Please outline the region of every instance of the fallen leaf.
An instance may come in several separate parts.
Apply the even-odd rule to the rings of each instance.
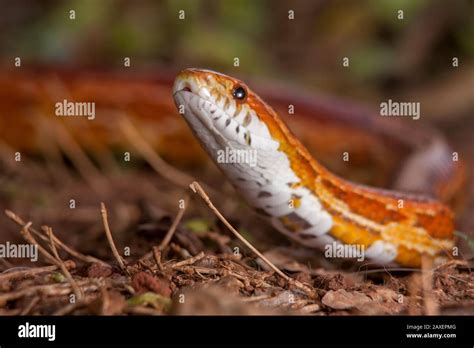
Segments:
[[[87,271],[88,277],[97,278],[106,277],[110,276],[113,272],[112,267],[98,263],[93,263],[88,269]]]
[[[344,289],[340,289],[336,291],[331,290],[326,293],[322,299],[322,303],[327,306],[331,308],[339,310],[343,310],[355,308],[359,308],[371,302],[371,298],[362,293],[358,292],[348,292]]]
[[[139,272],[132,276],[132,285],[135,290],[140,293],[151,291],[164,296],[169,297],[171,293],[169,282],[166,279],[158,278],[148,273],[144,272]]]
[[[171,307],[172,302],[170,298],[162,296],[153,292],[146,292],[139,295],[134,296],[127,300],[127,304],[131,306],[137,306],[141,305],[146,306],[150,306],[156,309],[166,311]]]
[[[65,281],[66,279],[64,275],[62,273],[58,272],[53,272],[50,276],[51,280],[57,283],[61,283]]]
[[[188,229],[194,233],[198,234],[203,234],[207,232],[211,229],[211,225],[209,221],[204,219],[190,219],[185,222],[184,226]]]

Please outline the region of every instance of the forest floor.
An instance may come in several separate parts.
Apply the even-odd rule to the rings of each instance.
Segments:
[[[5,214],[2,218],[3,240],[40,245],[38,262],[18,262],[14,259],[0,259],[0,315],[96,315],[229,314],[366,315],[474,314],[474,262],[463,259],[454,260],[437,267],[411,271],[406,269],[390,270],[371,267],[350,262],[330,262],[321,256],[321,252],[304,248],[290,242],[254,215],[240,202],[230,204],[228,197],[235,197],[227,183],[216,193],[217,185],[209,189],[208,194],[236,230],[264,255],[266,262],[240,241],[192,189],[170,188],[170,184],[147,168],[119,171],[108,177],[107,189],[99,193],[91,185],[75,175],[67,174],[59,181],[50,177],[60,169],[40,171],[39,161],[32,161],[19,167],[4,165],[7,169],[2,190]]]

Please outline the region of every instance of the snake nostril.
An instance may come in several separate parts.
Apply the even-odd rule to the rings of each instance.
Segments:
[[[191,92],[191,89],[187,86],[186,86],[182,89],[180,90],[182,91]]]

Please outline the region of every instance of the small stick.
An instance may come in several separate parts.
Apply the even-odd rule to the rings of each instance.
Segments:
[[[122,132],[128,140],[137,150],[141,155],[159,175],[178,186],[183,188],[187,188],[189,184],[194,181],[194,178],[172,166],[162,159],[144,139],[135,126],[130,121],[127,117],[122,116],[119,122],[119,126]],[[208,186],[204,185],[207,191],[217,195],[219,192]]]
[[[100,263],[104,265],[108,265],[107,263],[99,259],[89,255],[82,254],[71,248],[64,243],[58,238],[54,235],[54,241],[58,246],[71,255],[84,262],[89,263]],[[13,221],[22,227],[24,227],[26,224],[18,215],[13,212],[9,210],[5,210],[5,215]],[[29,231],[33,234],[40,238],[44,241],[48,242],[48,238],[34,228],[30,227]]]
[[[21,233],[25,240],[26,240],[31,244],[36,246],[41,254],[52,264],[58,266],[56,267],[60,267],[60,263],[45,249],[39,244],[31,234],[29,231],[29,229],[32,223],[28,221],[23,227],[21,231]]]
[[[152,249],[154,258],[159,270],[159,271],[163,271],[163,266],[161,262],[161,251],[157,248],[159,247],[153,247]]]
[[[179,209],[179,210],[173,222],[164,238],[160,244],[158,248],[159,251],[163,251],[168,244],[172,238],[184,214],[188,204],[189,200],[189,195],[186,195],[186,196],[184,200],[184,207]]]
[[[134,126],[126,117],[122,117],[119,122],[119,125],[123,133],[130,143],[137,149],[140,154],[151,166],[156,172],[169,181],[178,186],[185,188],[189,183],[193,181],[193,178],[171,166],[163,160],[143,138],[143,137]]]
[[[83,298],[83,293],[72,276],[62,260],[61,259],[58,252],[53,239],[53,233],[52,228],[48,227],[48,236],[50,240],[50,247],[55,257],[59,263],[59,266],[61,270],[64,275],[68,280],[76,296],[79,300]]]
[[[6,273],[5,272],[1,274],[0,275],[0,282],[3,282],[9,279],[21,277],[25,277],[32,276],[36,274],[46,272],[50,272],[54,271],[58,269],[58,266],[54,265],[50,266],[38,267],[25,270],[14,271]],[[66,267],[68,266],[66,263]],[[69,264],[70,268],[71,264]]]
[[[186,266],[181,269],[181,271],[186,272],[194,272],[200,274],[219,275],[220,273],[220,271],[214,268],[199,267],[193,266]]]
[[[427,315],[439,315],[439,309],[437,304],[434,298],[432,293],[433,289],[433,279],[431,270],[433,265],[432,259],[424,254],[422,257],[422,274],[421,278],[422,282],[423,294],[425,313]]]
[[[386,273],[391,276],[392,276],[390,272],[407,272],[411,273],[416,272],[420,272],[422,271],[417,269],[411,268],[400,268],[395,267],[391,268],[385,268],[366,270],[360,270],[353,272],[349,273],[358,275],[362,273],[365,275],[367,274],[380,273]]]
[[[271,296],[269,295],[259,295],[257,296],[253,296],[246,298],[242,299],[243,302],[255,302],[271,298]]]
[[[474,283],[472,282],[470,282],[466,280],[452,275],[448,275],[449,278],[462,282],[466,283],[467,284],[472,287],[474,287]]]
[[[37,303],[39,302],[40,298],[39,296],[35,296],[28,302],[27,306],[23,309],[19,315],[22,316],[28,315],[28,314]]]
[[[100,291],[101,297],[102,298],[100,311],[101,311],[100,315],[106,315],[106,310],[109,308],[110,304],[110,299],[106,286],[105,286],[99,282],[98,283],[98,287]]]
[[[56,244],[66,252],[70,254],[72,256],[76,257],[77,259],[86,263],[99,263],[105,266],[110,266],[109,264],[93,256],[89,255],[85,255],[71,248],[60,240],[57,236],[53,235],[53,239]],[[48,226],[42,226],[47,229]]]
[[[187,259],[176,263],[172,265],[172,269],[177,268],[184,266],[191,265],[203,258],[205,257],[205,256],[204,252],[201,251],[200,253],[195,256],[191,257]]]
[[[311,297],[317,296],[316,295],[315,291],[306,285],[290,277],[285,274],[280,270],[270,261],[263,255],[238,232],[225,218],[213,204],[209,197],[204,190],[199,184],[198,182],[193,182],[189,187],[202,198],[214,213],[235,236],[259,257],[272,269],[280,276],[288,282],[294,285],[305,292],[305,293]]]
[[[80,145],[62,125],[56,123],[55,128],[56,138],[60,147],[67,155],[75,166],[80,174],[93,189],[99,193],[104,195],[107,191],[106,181],[94,164],[88,157]]]
[[[128,275],[129,275],[129,273],[125,266],[124,262],[119,253],[114,243],[111,231],[108,222],[107,215],[107,211],[104,203],[102,201],[101,204],[101,214],[105,231],[110,247],[114,256],[123,272]]]
[[[290,278],[280,270],[251,244],[243,237],[240,234],[225,218],[212,203],[209,197],[199,184],[200,183],[194,182],[189,186],[194,192],[199,194],[209,207],[215,214],[234,235],[251,250],[267,264],[271,268],[279,275],[289,282]]]
[[[65,296],[71,293],[71,283],[54,283],[53,284],[35,285],[27,287],[22,289],[0,294],[0,307],[4,306],[6,302],[14,300],[21,298],[25,296],[39,295],[52,296]],[[96,284],[91,284],[90,279],[78,281],[78,285],[85,291],[96,291],[97,289]]]

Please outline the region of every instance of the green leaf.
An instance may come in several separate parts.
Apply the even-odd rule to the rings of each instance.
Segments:
[[[211,229],[211,224],[208,220],[196,218],[197,219],[191,219],[187,221],[184,225],[186,228],[193,232],[197,234],[203,234],[207,232]]]
[[[139,295],[134,296],[127,300],[127,304],[131,306],[136,306],[140,305],[147,306],[151,306],[157,309],[161,309],[168,310],[172,303],[170,298],[162,296],[153,292],[146,292]]]
[[[51,280],[55,281],[53,282],[61,283],[65,281],[66,279],[64,275],[62,273],[58,272],[53,272],[50,276]]]

